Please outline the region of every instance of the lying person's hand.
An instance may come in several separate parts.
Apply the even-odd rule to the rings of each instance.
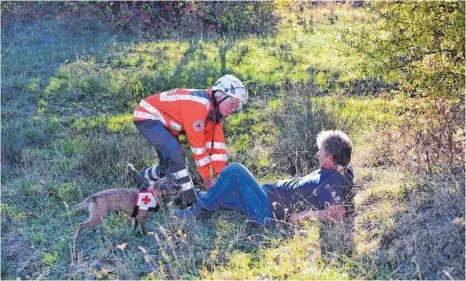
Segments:
[[[290,216],[288,220],[289,223],[293,225],[296,225],[299,221],[304,220],[305,220],[309,221],[318,219],[318,213],[315,211],[302,211],[304,212],[295,213]]]
[[[318,219],[319,220],[326,220],[339,221],[345,218],[346,212],[345,207],[340,205],[327,205],[326,210],[310,211],[304,211],[297,213],[293,214],[289,217],[288,222],[293,225],[298,223],[299,221],[304,220],[310,221]]]
[[[205,186],[205,187],[207,191],[211,189],[210,188],[215,184],[215,181],[212,180],[211,177],[205,177],[207,178],[203,178],[203,179]]]

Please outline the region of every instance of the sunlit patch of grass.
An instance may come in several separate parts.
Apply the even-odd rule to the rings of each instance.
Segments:
[[[68,81],[69,75],[64,75],[66,76],[56,77],[52,77],[44,90],[44,93],[46,96],[54,94],[58,94],[66,90],[67,89],[69,84]]]
[[[406,204],[403,203],[407,190],[408,183],[405,175],[399,172],[377,170],[377,173],[366,173],[362,172],[359,178],[361,185],[363,189],[359,191],[354,200],[356,208],[355,227],[355,251],[360,254],[364,253],[369,254],[375,250],[379,250],[381,246],[380,243],[383,236],[395,227],[395,222],[402,213],[406,212]],[[369,182],[365,183],[366,179]]]
[[[268,38],[252,38],[248,40],[240,42],[234,47],[239,49],[239,50],[228,53],[227,60],[230,64],[232,69],[235,73],[239,73],[242,77],[246,77],[249,79],[257,80],[263,83],[272,84],[283,82],[286,74],[281,71],[283,66],[278,55],[271,54],[270,46],[273,41]],[[233,63],[237,61],[240,63]]]
[[[130,111],[140,99],[150,94],[178,87],[191,88],[209,88],[222,73],[233,73],[246,82],[252,95],[264,96],[271,93],[264,89],[275,89],[288,83],[308,83],[312,81],[321,87],[324,91],[341,93],[349,82],[357,79],[352,71],[346,72],[357,58],[339,54],[338,49],[342,43],[338,39],[338,24],[317,23],[312,29],[304,29],[298,25],[283,24],[277,26],[277,32],[273,35],[238,39],[234,41],[223,39],[209,41],[195,40],[176,42],[155,42],[116,46],[110,49],[108,57],[91,56],[86,60],[79,60],[66,64],[60,69],[61,73],[51,79],[45,88],[44,94],[51,95],[67,92],[68,98],[86,102],[92,107],[112,101],[114,106],[100,108],[105,112]],[[62,98],[61,102],[66,104],[67,100]]]
[[[129,133],[135,133],[136,129],[132,121],[134,116],[131,114],[124,114],[122,115],[112,115],[108,117],[103,116],[93,117],[86,117],[76,118],[71,124],[71,128],[77,130],[81,132],[92,130],[99,130],[106,131],[110,133],[116,132]]]
[[[360,192],[358,194],[355,198],[355,204],[358,205],[370,204],[371,202],[383,199],[387,200],[402,201],[404,197],[407,190],[407,187],[402,184],[404,180],[405,175],[399,172],[388,172],[384,173],[383,177],[373,178],[370,180],[378,182],[376,185],[371,184],[371,187]]]
[[[320,233],[319,228],[317,224],[312,223],[305,225],[302,229],[298,229],[296,233],[290,239],[278,239],[271,241],[270,246],[261,248],[254,252],[248,253],[241,251],[234,251],[228,255],[229,263],[217,266],[211,273],[205,267],[200,271],[204,278],[223,279],[249,279],[253,278],[304,279],[348,279],[348,276],[337,269],[328,266],[323,263],[321,259],[321,252],[319,239]]]
[[[344,5],[317,5],[310,9],[305,6],[313,4],[303,2],[290,4],[285,1],[276,6],[282,20],[278,23],[276,39],[279,44],[287,41],[293,51],[293,55],[298,63],[297,68],[300,66],[311,66],[315,69],[326,71],[331,75],[335,73],[339,74],[337,78],[322,84],[328,87],[334,82],[343,83],[360,78],[357,69],[353,69],[361,59],[355,55],[340,53],[345,49],[344,43],[340,39],[340,32],[342,27],[346,27],[354,22],[352,20],[354,9]],[[357,10],[357,18],[364,17],[365,12],[361,10]],[[300,9],[299,6],[304,6],[304,9]]]
[[[112,116],[110,117],[107,122],[107,128],[109,132],[133,132],[135,131],[135,127],[132,121],[133,119],[133,115],[131,114],[124,114],[126,115]]]

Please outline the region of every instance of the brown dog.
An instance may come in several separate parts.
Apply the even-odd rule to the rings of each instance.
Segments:
[[[90,215],[87,221],[79,224],[75,232],[74,240],[76,242],[79,237],[81,231],[90,226],[95,232],[95,227],[104,221],[105,218],[108,211],[113,210],[118,210],[123,212],[128,215],[132,215],[134,208],[134,204],[137,194],[137,189],[120,188],[101,191],[94,194],[85,199],[84,201],[74,206],[74,209],[79,209],[89,204]],[[167,196],[173,196],[178,195],[180,188],[174,185],[172,181],[166,178],[162,178],[149,187],[157,197],[157,204],[160,204],[160,198]],[[137,228],[138,224],[141,226],[141,231],[144,235],[148,234],[145,228],[145,220],[149,213],[149,211],[143,210],[140,209],[135,219],[133,231]]]

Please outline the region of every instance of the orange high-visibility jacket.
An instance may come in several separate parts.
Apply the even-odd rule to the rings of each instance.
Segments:
[[[161,121],[170,132],[174,135],[179,135],[181,131],[185,132],[194,159],[198,170],[202,178],[210,177],[210,166],[212,166],[214,172],[217,176],[227,164],[227,156],[224,133],[222,128],[223,122],[218,123],[215,127],[212,121],[207,119],[209,112],[215,110],[211,100],[212,90],[175,89],[153,95],[143,99],[136,108],[134,114],[134,121],[141,121],[150,119]],[[213,148],[212,145],[212,134],[213,136]]]

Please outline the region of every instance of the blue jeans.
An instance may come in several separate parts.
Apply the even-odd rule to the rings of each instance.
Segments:
[[[199,194],[197,203],[203,208],[213,211],[219,207],[226,203],[224,207],[233,207],[239,209],[251,220],[262,225],[269,224],[273,222],[271,210],[266,190],[261,187],[246,167],[238,163],[231,163],[224,168],[215,184],[208,192]]]

